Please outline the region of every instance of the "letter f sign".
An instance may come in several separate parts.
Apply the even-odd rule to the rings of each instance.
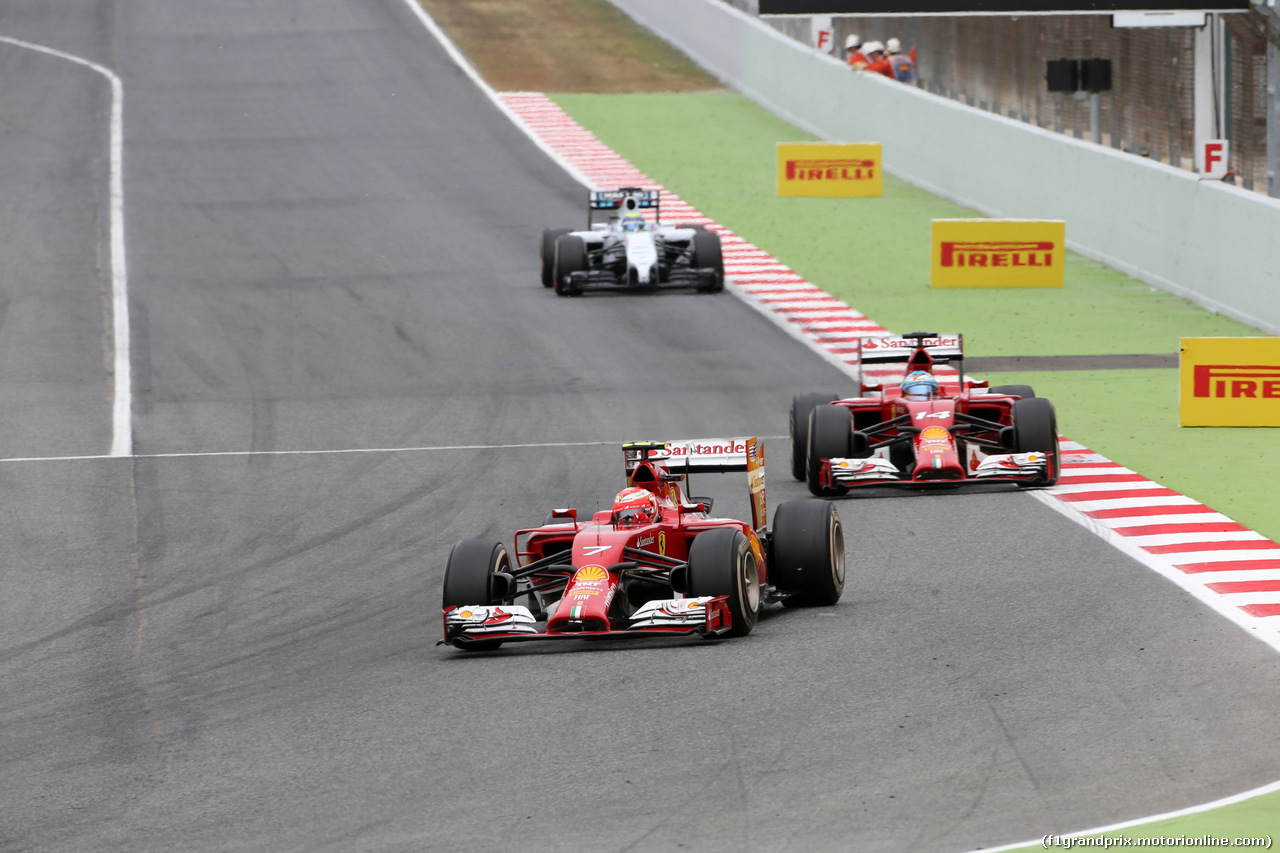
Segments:
[[[1225,177],[1228,169],[1228,140],[1206,140],[1202,144],[1201,178],[1219,180]]]

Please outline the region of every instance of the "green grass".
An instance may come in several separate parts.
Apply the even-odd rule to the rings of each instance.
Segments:
[[[776,193],[776,143],[813,139],[732,92],[691,94],[555,95],[556,103],[621,155],[694,206],[884,326],[899,332],[923,328],[964,333],[968,356],[1178,353],[1181,337],[1262,335],[1255,330],[1073,253],[1068,255],[1063,289],[933,289],[928,286],[930,220],[977,215],[887,175],[883,197],[843,199],[779,198]],[[999,383],[1025,382],[1055,403],[1062,433],[1275,539],[1280,539],[1280,502],[1271,498],[1280,470],[1274,429],[1179,428],[1177,370],[1120,370],[990,375]]]

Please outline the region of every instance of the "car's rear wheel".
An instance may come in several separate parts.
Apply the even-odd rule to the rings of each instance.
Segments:
[[[719,234],[703,230],[699,230],[694,232],[693,245],[693,267],[700,269],[711,268],[715,270],[714,278],[710,283],[700,286],[698,290],[705,293],[717,293],[724,290],[724,273],[722,249]]]
[[[1025,385],[1003,385],[989,388],[988,392],[992,394],[1001,394],[1018,396],[1024,399],[1028,399],[1035,398],[1035,393],[1031,386]]]
[[[543,230],[542,234],[540,255],[541,263],[541,280],[544,287],[551,288],[554,283],[554,267],[556,242],[561,236],[570,233],[571,229],[563,228],[549,228]]]
[[[809,416],[814,408],[831,403],[837,398],[833,395],[820,393],[808,393],[793,397],[791,406],[789,424],[791,443],[791,466],[793,478],[798,481],[804,482],[806,474],[808,443],[808,428]]]
[[[1045,398],[1031,398],[1014,401],[1011,412],[1015,433],[1015,453],[1042,452],[1049,456],[1048,475],[1033,485],[1052,485],[1056,483],[1060,474],[1060,452],[1056,422],[1056,412],[1051,402]]]
[[[806,459],[806,482],[811,493],[819,497],[831,497],[846,494],[849,488],[840,485],[824,486],[819,482],[823,459],[849,457],[853,422],[851,411],[843,406],[819,405],[811,410],[808,427],[808,447]]]
[[[727,527],[708,530],[697,535],[689,548],[687,583],[689,594],[694,597],[709,596],[727,596],[732,624],[728,636],[742,636],[748,634],[757,622],[762,602],[758,565],[749,541],[741,530]]]
[[[446,567],[443,586],[442,607],[489,606],[501,603],[495,592],[495,573],[500,572],[510,572],[511,560],[508,550],[500,543],[487,540],[472,539],[459,541],[451,551]],[[458,647],[473,650],[495,649],[501,645],[501,641],[471,641]]]
[[[583,239],[572,234],[565,234],[557,239],[555,246],[554,277],[554,289],[557,294],[563,296],[576,295],[580,293],[579,289],[571,283],[571,273],[586,271],[588,267],[585,243]]]
[[[840,598],[845,584],[845,545],[840,517],[834,505],[826,501],[810,499],[781,503],[775,511],[772,538],[772,550],[768,571],[771,582],[780,589],[794,593],[782,602],[787,606],[835,605]]]

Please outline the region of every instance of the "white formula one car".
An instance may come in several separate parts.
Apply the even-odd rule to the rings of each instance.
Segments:
[[[663,223],[660,218],[659,191],[629,187],[611,191],[592,191],[589,195],[588,229],[580,231],[562,228],[543,229],[541,249],[542,284],[564,297],[590,290],[632,290],[676,287],[714,293],[724,290],[724,269],[719,235],[697,225]],[[608,222],[595,222],[597,211],[609,211]],[[644,211],[652,210],[653,219],[646,218]]]

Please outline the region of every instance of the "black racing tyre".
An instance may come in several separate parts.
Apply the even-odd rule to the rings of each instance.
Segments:
[[[557,239],[555,245],[554,280],[553,284],[556,294],[563,296],[577,295],[580,291],[570,282],[570,273],[588,270],[585,243],[583,239],[572,234],[565,234]]]
[[[1035,393],[1031,386],[1025,385],[1003,385],[989,388],[988,392],[994,394],[1016,395],[1024,399],[1028,399],[1035,398]]]
[[[707,227],[700,223],[679,223],[674,227],[681,229],[689,229],[697,231],[707,231]]]
[[[808,428],[809,416],[814,408],[831,403],[838,398],[833,395],[821,393],[807,393],[793,397],[790,413],[789,424],[791,443],[791,461],[792,475],[795,480],[803,482],[806,476],[808,441]]]
[[[777,588],[794,593],[782,602],[790,607],[833,605],[840,599],[845,584],[845,545],[840,517],[834,505],[825,500],[807,499],[782,503],[775,510],[772,534],[772,551],[768,568],[768,578]]]
[[[1060,474],[1060,453],[1056,423],[1056,412],[1051,402],[1045,398],[1033,398],[1013,401],[1012,417],[1015,434],[1015,452],[1022,453],[1038,451],[1049,455],[1049,475],[1036,485],[1055,485]]]
[[[511,560],[508,550],[500,543],[489,540],[472,539],[459,541],[451,551],[446,567],[443,587],[442,606],[483,606],[500,604],[493,594],[492,577],[495,572],[511,570]]]
[[[564,228],[547,228],[542,231],[540,258],[541,262],[541,280],[544,287],[551,288],[555,282],[553,273],[555,256],[555,245],[560,236],[570,233],[572,229]]]
[[[511,562],[508,550],[500,543],[487,540],[462,540],[454,546],[446,566],[442,599],[443,606],[492,605],[500,604],[493,591],[493,578],[495,571],[510,572]],[[458,644],[458,648],[473,651],[482,651],[496,649],[503,643],[499,640],[480,640]]]
[[[693,597],[708,596],[727,596],[732,623],[728,636],[742,636],[748,634],[757,622],[762,604],[762,596],[759,577],[759,567],[749,541],[741,530],[727,527],[708,530],[697,535],[690,546],[688,560],[688,594]]]
[[[718,234],[710,231],[701,230],[694,233],[692,262],[694,267],[699,269],[708,268],[713,268],[716,272],[713,282],[699,287],[698,291],[706,293],[717,293],[724,290],[724,273],[723,258],[720,238]]]
[[[818,497],[831,497],[846,494],[849,488],[842,486],[826,487],[820,484],[821,460],[838,457],[849,458],[853,421],[851,411],[843,406],[821,405],[811,410],[808,428],[808,446],[806,460],[806,482],[811,493]]]

